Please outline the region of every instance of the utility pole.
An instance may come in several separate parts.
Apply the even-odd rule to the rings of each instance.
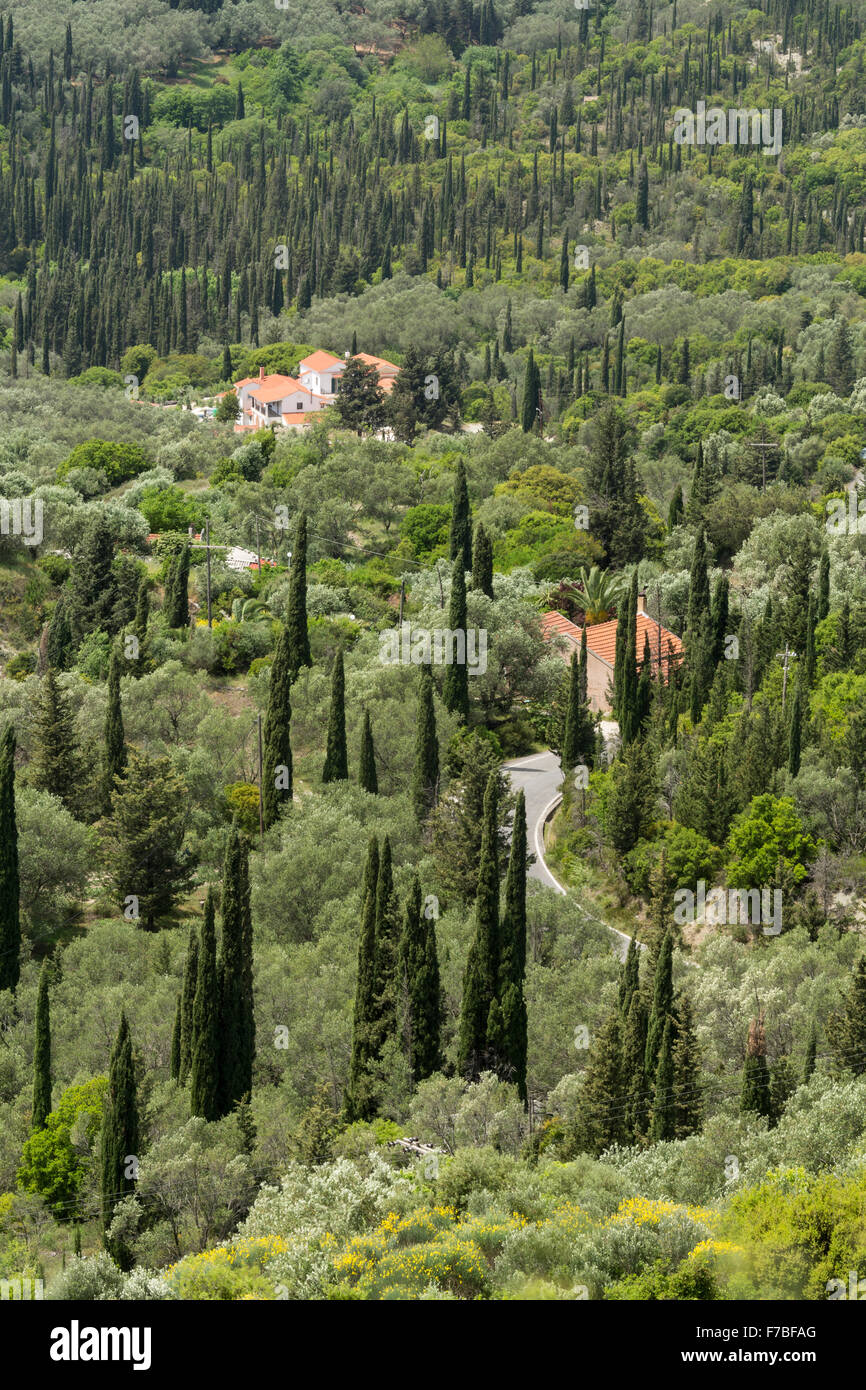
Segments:
[[[257,563],[258,563],[258,576],[260,581],[262,574],[261,553],[259,529],[259,518],[257,513],[255,517],[256,533]]]
[[[762,432],[760,441],[746,441],[746,446],[761,450],[762,478],[762,492],[766,490],[766,450],[778,450],[779,445],[774,442],[766,440],[765,426],[762,422]]]
[[[260,842],[263,842],[264,830],[263,801],[263,763],[262,740],[262,717],[260,712],[257,717],[258,751],[259,774],[258,778],[259,802]]]
[[[211,567],[209,533],[209,519],[206,519],[205,526],[206,567],[207,607],[207,618],[208,630],[212,629],[212,611],[211,588]]]
[[[789,648],[787,641],[785,650],[776,654],[778,657],[783,659],[783,679],[782,702],[782,711],[784,712],[785,705],[787,684],[790,658],[797,657],[798,654]]]

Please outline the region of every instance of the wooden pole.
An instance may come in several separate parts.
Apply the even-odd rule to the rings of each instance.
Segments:
[[[208,628],[212,630],[212,611],[211,588],[211,568],[209,534],[209,520],[206,520],[205,525],[206,559],[207,610],[207,616]]]

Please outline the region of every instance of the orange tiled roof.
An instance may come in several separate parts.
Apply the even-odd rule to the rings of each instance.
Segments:
[[[302,412],[283,412],[282,417],[283,423],[289,425],[297,424],[306,422],[309,417],[317,412]]]
[[[400,368],[394,364],[384,359],[364,353],[358,353],[354,355],[367,365],[376,367],[380,374],[395,374],[399,372]]]
[[[251,393],[251,399],[266,403],[279,400],[296,392],[309,396],[310,392],[295,379],[288,377],[281,377],[277,379],[271,379]]]
[[[587,625],[587,649],[613,669],[614,664],[618,619],[613,619],[603,623]],[[547,641],[555,634],[577,645],[581,643],[582,629],[558,612],[548,612],[542,616],[542,634]],[[644,613],[638,613],[636,620],[636,659],[639,665],[642,660],[645,634],[649,635],[653,669],[657,667],[659,624]],[[666,660],[670,647],[675,655],[683,654],[683,644],[677,635],[662,625],[660,629],[662,642],[662,658]]]
[[[317,350],[309,357],[300,362],[300,368],[315,372],[327,371],[335,366],[345,366],[343,360],[324,350]]]

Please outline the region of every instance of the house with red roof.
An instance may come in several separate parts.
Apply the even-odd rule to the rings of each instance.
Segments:
[[[343,359],[323,350],[318,350],[300,362],[297,378],[278,373],[266,375],[262,368],[257,378],[245,378],[233,384],[242,411],[235,428],[238,432],[277,425],[292,429],[303,429],[310,423],[308,416],[333,404],[349,354]],[[377,370],[380,387],[387,393],[392,389],[400,368],[387,360],[358,352],[358,359]]]
[[[610,693],[613,681],[618,618],[606,622],[586,625],[587,649],[587,694],[591,710],[607,714],[611,711]],[[650,616],[646,609],[646,596],[642,592],[638,597],[636,621],[636,659],[639,672],[643,663],[645,636],[649,638],[652,672],[655,677],[661,667],[662,678],[666,681],[672,668],[682,660],[684,648],[679,637]],[[583,629],[555,610],[544,614],[541,621],[542,635],[548,641],[561,640],[557,645],[564,660],[570,663],[572,653],[580,650]]]

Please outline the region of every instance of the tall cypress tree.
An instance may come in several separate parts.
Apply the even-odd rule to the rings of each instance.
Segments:
[[[290,663],[294,679],[301,667],[312,665],[309,641],[307,614],[307,516],[303,512],[298,515],[291,560],[289,582],[289,593],[286,614],[286,626],[288,633],[290,653]]]
[[[628,1007],[624,1012],[621,1008],[622,1066],[625,1114],[625,1137],[628,1142],[637,1142],[645,1138],[649,1125],[649,1109],[650,1093],[646,1084],[644,1068],[647,1031],[647,1012],[640,988],[635,987],[630,993]]]
[[[655,1079],[650,1129],[650,1139],[655,1142],[673,1138],[675,1129],[673,1041],[672,1021],[670,1017],[665,1020]]]
[[[52,1089],[49,982],[52,967],[49,960],[45,960],[40,971],[35,1020],[35,1039],[33,1069],[33,1097],[31,1127],[34,1131],[42,1128],[51,1109],[51,1097]]]
[[[122,1240],[109,1241],[108,1233],[117,1203],[134,1189],[135,1179],[128,1175],[130,1168],[129,1160],[139,1156],[139,1124],[136,1077],[131,1038],[126,1017],[122,1012],[118,1031],[111,1056],[102,1130],[100,1187],[101,1193],[101,1213],[104,1243],[121,1269],[129,1270],[133,1262],[132,1253]]]
[[[0,741],[0,989],[15,990],[19,981],[21,936],[20,921],[20,884],[15,801],[15,780],[14,761],[16,742],[13,726],[8,725]]]
[[[538,414],[540,399],[540,373],[534,357],[534,349],[530,348],[525,370],[521,408],[521,426],[524,432],[532,432],[538,426]]]
[[[116,650],[112,649],[107,687],[108,700],[104,732],[105,754],[105,768],[103,788],[103,810],[106,815],[110,814],[113,797],[115,777],[122,775],[127,762],[120,688],[121,665],[119,656]]]
[[[502,1017],[502,1069],[505,1077],[516,1085],[521,1099],[527,1101],[526,1073],[527,1063],[527,1013],[524,992],[526,953],[526,868],[527,852],[525,798],[522,788],[517,794],[500,932],[500,953],[498,975],[498,994]]]
[[[455,660],[446,665],[442,691],[442,698],[446,708],[459,715],[464,722],[469,718],[468,667],[465,661],[461,663]],[[449,626],[452,632],[466,632],[467,616],[467,607],[464,569],[462,559],[457,558],[453,566],[451,591],[449,605]]]
[[[841,1010],[833,1015],[828,1035],[837,1066],[859,1075],[866,1073],[866,955],[857,962],[849,990]]]
[[[378,793],[378,784],[373,737],[369,711],[365,709],[361,743],[359,766],[359,786],[373,795]]]
[[[645,1059],[645,1075],[649,1086],[654,1083],[665,1025],[672,1008],[673,998],[672,968],[673,958],[673,932],[669,929],[664,933],[655,968],[652,990],[652,1001],[648,1020],[647,1041]]]
[[[626,1136],[626,1121],[627,1079],[623,1069],[622,1030],[618,1009],[613,1009],[595,1036],[584,1073],[578,1108],[577,1126],[582,1150],[596,1156],[613,1143],[623,1142]]]
[[[193,1040],[191,1064],[190,1113],[210,1121],[220,1118],[219,1075],[220,1049],[220,1000],[219,995],[214,901],[212,888],[208,886],[198,956],[195,996],[193,1006]]]
[[[813,1020],[811,1025],[808,1039],[803,1071],[803,1085],[808,1084],[814,1072],[817,1058],[817,1031]]]
[[[412,792],[413,807],[419,826],[425,823],[436,802],[439,776],[439,754],[433,695],[433,684],[430,666],[426,664],[421,666]]]
[[[345,685],[343,652],[340,648],[336,655],[332,674],[331,699],[327,735],[326,756],[322,776],[323,783],[328,783],[348,779],[348,770],[345,716]]]
[[[828,616],[830,607],[830,562],[828,550],[825,546],[822,552],[819,567],[817,621],[821,621]]]
[[[352,1049],[349,1074],[344,1100],[344,1110],[348,1122],[371,1119],[375,1115],[376,1099],[369,1067],[376,1054],[376,1026],[377,1016],[376,987],[376,894],[379,871],[379,852],[377,839],[373,836],[369,842],[362,887],[362,912],[358,952],[358,967],[353,1019]]]
[[[181,1085],[185,1085],[189,1076],[194,1048],[194,1008],[197,985],[199,946],[199,937],[195,926],[190,926],[187,954],[184,971],[181,996],[180,1031],[179,1042],[180,1046],[178,1078]]]
[[[263,817],[265,828],[269,828],[277,821],[281,806],[291,806],[293,794],[293,771],[291,741],[291,710],[290,693],[293,676],[290,641],[287,627],[283,625],[278,636],[271,665],[267,712],[264,727],[262,782]]]
[[[392,854],[389,835],[385,835],[379,860],[376,894],[374,991],[376,1018],[375,1034],[377,1054],[381,1053],[382,1046],[396,1033],[398,1016],[400,920],[399,907],[393,883]]]
[[[471,514],[464,461],[460,456],[457,463],[453,492],[451,521],[449,535],[449,560],[456,561],[462,554],[464,570],[471,570],[473,565]]]
[[[440,1013],[438,953],[432,916],[422,912],[422,897],[419,877],[415,874],[405,903],[400,944],[400,994],[402,1007],[404,1044],[414,1085],[425,1079],[438,1069],[440,1059]]]
[[[487,1026],[491,1005],[497,996],[499,947],[499,895],[497,773],[492,772],[485,791],[477,896],[475,906],[475,929],[464,972],[462,1001],[459,1027],[458,1064],[462,1074],[475,1080],[488,1063]]]
[[[800,682],[798,681],[796,687],[791,712],[788,739],[788,771],[791,777],[796,777],[800,771],[802,730],[802,704]]]
[[[633,994],[639,989],[639,951],[636,940],[633,936],[629,942],[620,982],[618,1001],[621,1015],[623,1019],[627,1018]]]
[[[252,931],[248,866],[248,848],[235,823],[232,827],[225,858],[222,892],[222,934],[219,961],[220,1019],[220,1110],[223,1115],[230,1113],[235,1104],[251,1092],[255,1034],[252,987]]]
[[[698,526],[691,567],[686,624],[686,632],[697,635],[700,630],[701,616],[710,610],[710,595],[707,566],[705,535],[703,524]]]
[[[171,574],[171,591],[166,590],[166,620],[169,627],[175,629],[187,628],[189,624],[189,598],[188,594],[190,562],[190,549],[187,541],[177,556]]]
[[[29,770],[30,783],[38,789],[51,792],[74,814],[80,803],[82,791],[82,774],[74,716],[68,693],[59,686],[56,672],[49,665],[41,682],[34,723],[34,750]]]
[[[493,580],[493,551],[491,539],[480,520],[476,526],[473,549],[472,580],[472,588],[478,590],[491,599],[494,599]]]
[[[132,634],[136,639],[138,655],[128,662],[129,668],[136,677],[142,676],[147,668],[148,656],[148,625],[150,604],[148,576],[143,575],[140,581],[137,594],[135,615],[132,627]]]
[[[743,1073],[740,1106],[741,1113],[752,1111],[769,1118],[772,1110],[769,1072],[766,1057],[766,1046],[763,1019],[762,1015],[750,1022]]]
[[[675,1011],[676,1033],[673,1049],[673,1088],[674,1122],[673,1137],[681,1139],[700,1131],[703,1114],[703,1106],[701,1082],[701,1051],[695,1030],[693,1009],[687,997],[683,994],[678,1000]]]
[[[169,1075],[171,1080],[179,1081],[180,1076],[181,1054],[182,1004],[180,992],[176,1000],[176,1007],[170,1047]]]

